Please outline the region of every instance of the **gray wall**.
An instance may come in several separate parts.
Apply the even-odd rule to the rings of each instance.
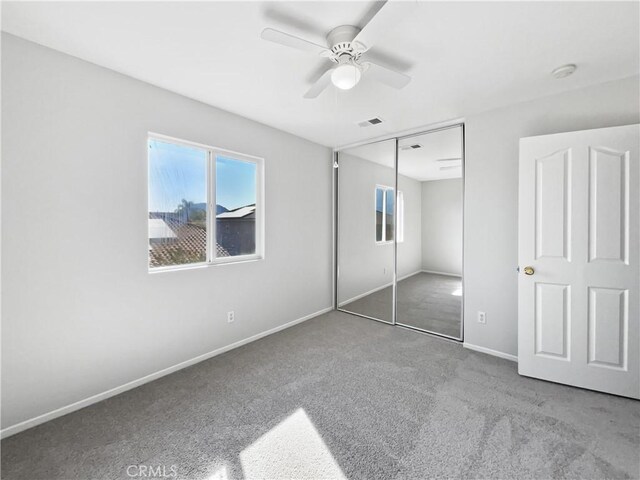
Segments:
[[[519,139],[523,137],[636,123],[640,123],[640,77],[632,77],[511,106],[468,117],[465,123],[466,136],[464,261],[465,287],[464,295],[465,315],[465,342],[517,356],[517,263],[518,153]],[[486,325],[477,323],[477,311],[486,311]]]
[[[425,270],[456,275],[462,275],[462,262],[463,240],[462,234],[463,222],[463,179],[452,179],[428,181],[422,182],[422,269]]]
[[[331,253],[331,153],[329,149],[6,34],[2,42],[2,223],[2,287],[2,424],[4,428],[274,328],[331,306]],[[151,131],[266,158],[266,259],[262,261],[153,274],[147,272],[147,134]],[[235,310],[235,323],[227,324],[226,311]]]
[[[422,205],[421,182],[403,175],[398,175],[398,187],[399,191],[403,192],[405,208],[404,226],[405,230],[404,241],[398,244],[398,250],[397,254],[398,262],[398,278],[402,278],[415,273],[421,270],[422,258],[421,236],[422,228],[422,216],[421,211]]]
[[[394,169],[341,152],[339,172],[339,244],[338,253],[340,276],[339,280],[338,301],[341,303],[393,282],[393,244],[378,245],[375,241],[375,185],[393,186],[395,182]],[[398,245],[398,273],[400,277],[419,271],[421,267],[420,231],[420,182],[403,176],[398,176],[399,190],[403,191],[405,203],[405,241]]]

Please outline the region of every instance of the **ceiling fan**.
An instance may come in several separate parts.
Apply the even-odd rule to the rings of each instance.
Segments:
[[[326,38],[328,46],[323,46],[284,32],[270,28],[265,28],[260,35],[262,39],[300,50],[309,52],[328,59],[335,64],[329,68],[322,74],[305,94],[303,98],[315,98],[331,84],[340,89],[347,90],[357,85],[363,75],[367,76],[389,86],[400,89],[406,86],[411,80],[410,76],[380,65],[372,61],[368,52],[375,42],[386,31],[394,28],[402,13],[406,14],[406,8],[404,12],[397,6],[403,2],[387,1],[363,28],[347,25],[339,26],[330,31]]]

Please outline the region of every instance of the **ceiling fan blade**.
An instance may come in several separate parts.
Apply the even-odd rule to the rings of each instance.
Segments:
[[[387,32],[396,30],[402,19],[410,16],[411,10],[418,3],[414,1],[386,0],[384,4],[361,30],[352,42],[357,42],[361,46],[360,50],[363,52],[368,50],[381,41]]]
[[[322,56],[326,56],[331,52],[325,47],[287,33],[270,28],[265,28],[260,35],[262,39],[300,50],[310,52]]]
[[[331,82],[331,74],[334,68],[330,68],[322,74],[319,78],[304,95],[304,98],[310,99],[315,98],[323,91],[328,87]]]
[[[366,70],[365,75],[371,78],[394,88],[399,89],[403,88],[411,81],[411,77],[405,74],[387,68],[374,63],[368,62],[368,66]]]

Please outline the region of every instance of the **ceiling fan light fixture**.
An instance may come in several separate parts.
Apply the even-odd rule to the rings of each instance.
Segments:
[[[344,63],[337,66],[331,73],[331,82],[338,88],[344,90],[348,90],[357,85],[361,78],[362,74],[361,67],[353,63]]]

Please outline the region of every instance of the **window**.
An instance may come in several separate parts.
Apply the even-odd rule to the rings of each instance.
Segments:
[[[376,186],[375,208],[376,214],[376,243],[387,243],[393,241],[394,229],[394,189],[386,186]],[[397,239],[398,243],[404,242],[404,197],[402,191],[398,191],[398,206],[397,210],[398,218],[398,226]]]
[[[397,207],[397,214],[398,218],[397,223],[397,242],[400,243],[404,242],[404,199],[403,192],[399,190],[398,192],[397,199],[398,204]]]
[[[229,256],[252,255],[256,253],[256,209],[257,175],[258,166],[255,162],[235,159],[231,157],[216,155],[216,237],[218,245],[223,248]]]
[[[393,241],[394,227],[393,221],[394,211],[394,188],[383,186],[376,186],[375,208],[376,218],[376,243],[384,243]]]
[[[262,199],[263,159],[151,134],[148,140],[148,178],[149,208],[148,212],[149,268],[162,270],[191,265],[202,265],[235,262],[262,258],[263,252],[262,220],[264,203]]]

